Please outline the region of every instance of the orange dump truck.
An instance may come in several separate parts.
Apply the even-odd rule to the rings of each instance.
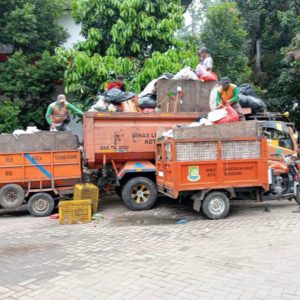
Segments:
[[[115,187],[117,192],[128,207],[133,210],[142,210],[151,208],[155,203],[157,195],[157,191],[155,183],[155,174],[156,170],[155,161],[155,151],[156,135],[158,128],[164,127],[169,128],[174,125],[189,124],[199,119],[202,113],[151,113],[147,114],[137,113],[95,113],[89,112],[84,114],[84,147],[86,164],[89,170],[94,169],[94,173],[98,180],[98,185],[101,187],[109,184]],[[138,195],[143,195],[139,199]]]
[[[82,173],[82,167],[81,152],[77,149],[76,140],[74,143],[74,136],[67,133],[59,133],[41,132],[36,134],[19,136],[17,139],[10,135],[0,137],[0,207],[9,209],[15,208],[26,202],[29,212],[34,216],[47,216],[52,212],[60,197],[69,193],[73,193],[73,185],[81,181]],[[43,149],[39,152],[35,149]],[[71,150],[63,150],[64,148]]]

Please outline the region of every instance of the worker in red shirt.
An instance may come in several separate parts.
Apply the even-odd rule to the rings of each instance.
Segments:
[[[105,89],[107,91],[111,90],[112,88],[116,88],[121,90],[121,91],[125,92],[126,88],[125,87],[124,80],[124,76],[120,75],[116,77],[116,81],[112,81],[107,83]]]

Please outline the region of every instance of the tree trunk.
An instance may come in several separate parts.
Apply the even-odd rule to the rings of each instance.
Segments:
[[[257,38],[256,41],[256,70],[257,72],[261,72],[261,38]]]

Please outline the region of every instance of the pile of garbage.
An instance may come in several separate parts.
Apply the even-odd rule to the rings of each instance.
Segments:
[[[136,95],[135,93],[123,91],[117,88],[113,88],[101,94],[96,97],[96,102],[90,107],[89,111],[95,112],[100,111],[119,112],[138,111],[148,113],[146,112],[160,111],[157,107],[156,97],[157,93],[157,82],[162,79],[181,80],[197,80],[206,81],[208,80],[215,81],[218,79],[214,77],[210,79],[203,79],[199,78],[193,69],[189,67],[185,67],[176,74],[174,75],[170,73],[165,73],[150,82],[140,94]],[[123,104],[128,101],[133,101],[133,105],[127,106]]]
[[[262,99],[258,98],[258,97],[253,89],[250,84],[245,83],[245,84],[240,85],[239,88],[240,93],[239,95],[240,103],[242,107],[249,107],[251,108],[253,113],[262,113],[266,111],[266,105]]]
[[[15,129],[12,134],[14,137],[18,137],[20,135],[27,134],[31,134],[41,131],[35,126],[29,126],[25,129],[27,130],[17,129]],[[1,133],[1,135],[9,135],[6,133]]]

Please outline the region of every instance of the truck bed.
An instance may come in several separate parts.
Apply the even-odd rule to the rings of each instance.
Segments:
[[[147,114],[139,113],[111,113],[107,112],[101,113],[89,112],[84,114],[84,135],[85,157],[89,168],[100,168],[103,164],[103,160],[113,160],[117,164],[132,160],[137,160],[142,161],[155,159],[155,151],[156,133],[158,128],[163,127],[169,128],[173,125],[182,124],[188,124],[195,121],[201,117],[201,113],[151,113]]]

